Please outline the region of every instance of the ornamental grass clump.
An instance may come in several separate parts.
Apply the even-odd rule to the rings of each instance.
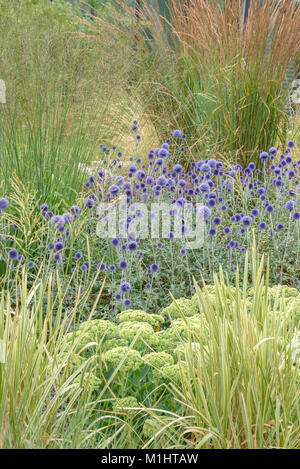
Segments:
[[[149,112],[157,128],[167,134],[175,127],[183,128],[193,135],[193,144],[208,156],[223,153],[230,161],[234,158],[244,166],[255,159],[256,165],[260,164],[257,154],[260,148],[268,148],[279,139],[283,143],[288,120],[286,109],[293,79],[298,70],[300,43],[300,10],[295,1],[285,0],[278,2],[266,0],[260,3],[252,0],[245,25],[242,20],[244,0],[229,1],[193,0],[186,2],[171,0],[167,1],[169,16],[159,11],[158,4],[140,0],[138,19],[134,25],[139,47],[144,51],[149,72],[145,71],[142,87]],[[133,11],[121,2],[128,16],[133,15]]]
[[[180,355],[184,368],[180,375],[180,381],[168,387],[171,393],[180,406],[181,411],[173,417],[174,426],[168,422],[168,426],[160,419],[158,409],[153,409],[150,417],[155,419],[158,426],[157,431],[164,432],[164,428],[186,448],[224,448],[247,449],[282,448],[299,448],[299,431],[300,419],[298,394],[299,388],[299,326],[295,321],[295,316],[292,310],[288,310],[287,301],[290,297],[285,297],[285,288],[281,292],[281,315],[274,311],[274,290],[268,286],[269,276],[269,263],[264,277],[264,258],[259,262],[254,248],[252,259],[255,274],[251,291],[247,292],[247,277],[248,255],[246,260],[243,289],[239,288],[239,272],[236,273],[236,285],[232,290],[232,304],[228,305],[226,291],[229,285],[225,280],[222,270],[214,276],[215,300],[211,300],[209,290],[205,285],[201,290],[196,284],[196,289],[200,308],[205,320],[207,331],[202,335],[197,328],[191,329],[187,342]],[[248,294],[252,295],[250,312],[246,306]],[[195,343],[199,344],[195,353]]]

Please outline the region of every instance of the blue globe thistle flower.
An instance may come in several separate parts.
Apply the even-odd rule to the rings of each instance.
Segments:
[[[40,211],[44,212],[42,211],[47,211],[48,209],[48,205],[44,203],[42,205],[41,203],[40,210]]]
[[[256,168],[256,166],[254,162],[250,162],[248,166],[248,167],[250,171],[254,171]]]
[[[106,270],[106,263],[102,262],[103,263],[98,263],[97,266],[97,270],[104,271]]]
[[[292,140],[290,140],[287,145],[289,149],[290,148],[294,148],[295,144]]]
[[[48,243],[47,245],[47,249],[51,251],[52,250],[54,249],[54,243]]]
[[[295,209],[296,207],[296,203],[294,201],[290,200],[286,202],[285,207],[287,210],[291,211]]]
[[[123,300],[124,307],[125,306],[127,307],[131,305],[131,300],[126,298],[126,299]]]
[[[61,242],[56,242],[54,245],[54,251],[57,252],[58,252],[64,249],[64,244]]]
[[[293,215],[293,219],[298,220],[300,219],[300,212],[294,212]]]
[[[182,137],[182,132],[178,129],[177,129],[173,131],[173,137],[178,138]]]
[[[119,263],[119,265],[120,269],[124,270],[128,268],[128,264],[125,260],[121,260]]]
[[[113,238],[111,242],[111,244],[115,247],[119,245],[120,241],[118,238]]]
[[[181,164],[175,164],[173,167],[173,171],[177,174],[179,174],[183,172],[183,168]]]
[[[86,208],[90,208],[94,206],[94,202],[93,200],[89,198],[85,198],[84,201],[84,205]]]
[[[23,263],[25,260],[25,259],[24,255],[18,254],[17,259],[19,263]]]
[[[270,155],[266,152],[262,152],[260,155],[260,158],[262,162],[266,162],[268,160],[269,156]]]
[[[157,185],[161,186],[165,186],[167,183],[167,181],[165,177],[164,176],[160,176],[159,178],[158,176],[157,182],[156,180]]]
[[[275,155],[277,153],[277,149],[275,147],[271,147],[269,150],[269,152],[271,155]]]
[[[157,272],[159,271],[159,267],[158,264],[154,263],[150,266],[151,272]]]
[[[128,248],[130,251],[134,251],[136,250],[138,246],[136,242],[134,241],[130,241],[128,244]]]
[[[0,198],[0,209],[3,210],[7,208],[9,204],[8,200],[5,198]]]
[[[79,215],[81,213],[81,209],[76,205],[72,205],[74,206],[71,206],[70,211],[71,211],[73,215]]]
[[[74,256],[75,258],[75,259],[79,260],[83,257],[81,252],[76,252]]]
[[[186,255],[186,249],[182,248],[180,251],[181,256],[182,255]]]
[[[146,283],[145,285],[145,289],[148,290],[152,289],[151,288],[151,284],[150,283]]]
[[[212,223],[217,226],[221,224],[222,220],[220,217],[215,217],[214,219],[213,217]]]
[[[121,298],[121,296],[118,292],[117,295],[116,293],[114,297],[115,299],[115,300],[119,301]]]
[[[225,227],[223,231],[225,235],[226,234],[229,234],[231,231],[230,227],[226,226],[228,227]]]
[[[207,200],[207,205],[210,207],[215,207],[216,205],[216,200],[213,198],[209,198],[208,202]]]
[[[131,286],[129,282],[125,281],[122,281],[120,285],[120,290],[122,293],[126,293],[130,291],[131,290]]]
[[[55,262],[59,262],[62,258],[61,254],[57,253],[55,253],[53,257],[53,258]]]
[[[199,187],[200,191],[203,193],[208,193],[210,189],[210,188],[209,184],[205,183],[202,183]]]
[[[119,186],[115,184],[111,186],[110,185],[109,192],[109,193],[113,195],[113,196],[117,196],[119,194],[120,190]]]
[[[278,231],[282,230],[284,226],[284,225],[280,223],[279,224],[278,223],[276,227],[277,231]]]
[[[116,270],[116,266],[113,264],[112,263],[109,267],[109,270],[112,272]]]
[[[257,217],[259,214],[259,210],[258,209],[254,209],[251,211],[251,215],[254,215],[252,216]]]
[[[210,228],[208,232],[209,235],[212,236],[216,235],[216,229],[214,228]]]
[[[252,220],[250,216],[244,216],[241,221],[243,225],[243,226],[247,227],[251,225],[252,221]]]
[[[27,264],[28,269],[33,269],[35,265],[33,261],[29,261]]]
[[[270,204],[269,203],[266,207],[266,211],[269,213],[272,213],[274,211],[274,207]]]
[[[88,265],[85,263],[83,263],[80,267],[81,271],[87,271],[88,269]]]
[[[259,229],[263,230],[267,228],[267,224],[264,222],[262,222],[258,225]]]

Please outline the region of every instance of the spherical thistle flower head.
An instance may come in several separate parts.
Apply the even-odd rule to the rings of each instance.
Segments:
[[[42,205],[41,203],[40,210],[41,211],[47,211],[48,209],[48,205],[44,203]]]
[[[74,206],[71,206],[70,210],[73,215],[79,215],[81,213],[81,209],[76,205],[72,205]]]
[[[186,249],[182,248],[180,251],[180,255],[186,255]]]
[[[9,259],[14,260],[16,260],[18,257],[18,253],[16,249],[11,249],[8,251],[8,255]]]
[[[53,257],[53,258],[55,262],[59,262],[62,258],[61,254],[57,253],[55,253]]]
[[[112,246],[113,246],[115,247],[119,245],[120,241],[118,238],[113,238],[111,241]]]
[[[290,148],[294,148],[295,144],[292,140],[290,140],[287,145],[289,149]]]
[[[122,270],[124,270],[128,268],[128,264],[125,260],[121,260],[119,263],[119,268]]]
[[[215,217],[212,221],[213,224],[217,226],[221,224],[222,220],[220,217]]]
[[[250,216],[244,216],[241,221],[243,225],[243,226],[247,227],[251,225],[252,220]]]
[[[254,209],[251,211],[251,215],[255,217],[257,217],[259,214],[259,210],[258,209]]]
[[[269,213],[272,213],[274,211],[274,207],[270,204],[269,203],[266,207],[266,211]]]
[[[128,244],[128,249],[131,251],[135,251],[137,249],[138,245],[135,241],[130,241]]]
[[[47,245],[47,249],[51,251],[54,249],[54,243],[48,243]]]
[[[208,202],[207,200],[207,206],[211,207],[215,207],[216,205],[216,200],[212,198],[209,198]]]
[[[120,190],[119,186],[115,184],[109,187],[109,193],[114,196],[117,196],[119,194]]]
[[[131,300],[127,298],[126,297],[123,301],[123,305],[127,307],[131,305]]]
[[[284,225],[280,223],[278,225],[277,223],[276,229],[277,231],[281,231],[284,227]]]
[[[216,235],[216,229],[214,228],[210,228],[208,232],[209,235],[212,236]]]
[[[76,252],[74,257],[76,257],[74,258],[78,260],[82,258],[82,253],[80,252]]]
[[[109,267],[109,271],[113,272],[114,271],[116,270],[116,266],[113,264],[112,263]]]
[[[262,152],[260,155],[260,158],[262,162],[266,162],[268,160],[269,156],[270,155],[266,152]]]
[[[17,259],[19,263],[23,263],[25,260],[25,259],[24,255],[19,254],[17,258]]]
[[[277,153],[277,149],[275,147],[271,147],[269,150],[269,152],[271,155],[275,155]]]
[[[145,285],[145,289],[148,290],[152,289],[151,288],[151,284],[150,283],[146,283]]]
[[[181,164],[175,164],[173,167],[173,171],[177,174],[179,174],[183,172],[183,168]]]
[[[159,178],[158,176],[157,182],[156,180],[157,185],[161,186],[165,186],[167,184],[167,180],[164,176],[160,176]]]
[[[226,226],[228,227],[225,227],[223,231],[225,235],[226,234],[229,234],[231,231],[230,227]]]
[[[85,263],[83,263],[80,267],[81,271],[87,271],[88,269],[88,265]]]
[[[182,132],[178,129],[177,129],[173,131],[173,136],[174,138],[178,138],[182,137]]]
[[[122,297],[120,297],[122,296],[118,293],[114,295],[115,300],[119,301]]]
[[[158,242],[156,246],[158,247],[156,248],[160,248],[159,249],[163,247],[163,243],[162,242]]]
[[[248,167],[250,171],[254,171],[256,168],[256,166],[254,162],[250,162],[248,166]]]
[[[291,211],[295,209],[296,207],[296,203],[294,201],[290,200],[286,202],[285,207],[287,210]]]
[[[155,272],[154,273],[159,271],[160,269],[158,265],[159,264],[154,263],[150,266],[151,272]]]
[[[33,269],[35,265],[33,261],[29,261],[27,264],[28,269]]]
[[[5,198],[0,198],[0,209],[3,210],[7,208],[9,204],[8,200]]]
[[[298,220],[300,219],[300,212],[294,212],[293,215],[293,219]]]
[[[56,242],[54,245],[54,251],[57,252],[58,252],[64,249],[64,244],[61,242]]]
[[[84,201],[84,203],[83,203],[86,208],[90,208],[94,206],[94,201],[88,197],[89,198],[85,198]]]
[[[125,281],[122,281],[120,285],[120,291],[123,293],[127,293],[131,290],[131,286],[129,282]]]
[[[267,228],[267,224],[264,222],[262,222],[258,225],[259,229],[264,230]]]
[[[208,193],[210,189],[210,188],[209,184],[205,183],[201,183],[203,184],[200,184],[199,188],[200,192],[204,193]]]
[[[97,270],[104,271],[106,270],[106,263],[102,262],[103,263],[98,263],[97,268]]]

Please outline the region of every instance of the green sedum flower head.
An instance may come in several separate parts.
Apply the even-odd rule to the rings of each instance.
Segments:
[[[162,316],[155,314],[149,314],[142,310],[127,310],[118,314],[117,319],[118,319],[120,323],[125,322],[133,321],[134,322],[140,322],[147,323],[154,327],[158,326],[164,322],[164,318]]]
[[[103,361],[106,365],[111,367],[116,368],[121,364],[119,371],[127,375],[130,371],[135,371],[139,369],[142,364],[142,359],[139,351],[131,349],[125,346],[120,346],[107,351],[103,355]]]

